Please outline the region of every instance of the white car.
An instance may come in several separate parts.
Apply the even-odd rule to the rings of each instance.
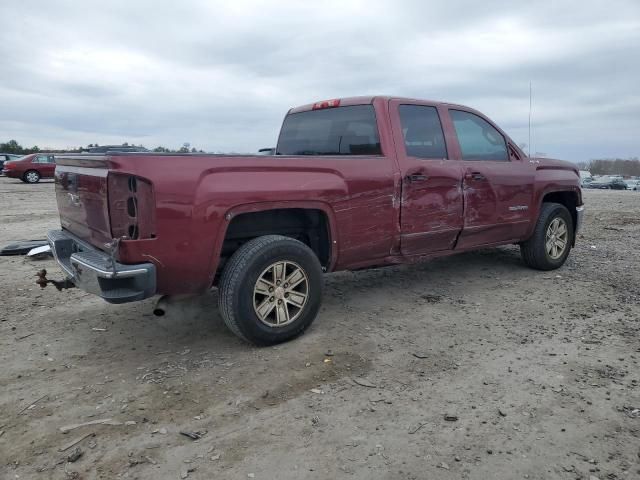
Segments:
[[[625,181],[627,189],[628,190],[640,191],[640,180],[634,179],[633,180],[629,180]]]

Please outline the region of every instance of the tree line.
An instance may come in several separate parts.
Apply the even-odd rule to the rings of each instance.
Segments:
[[[595,159],[584,162],[577,162],[578,167],[582,170],[587,170],[593,175],[612,175],[633,176],[640,176],[640,159],[634,157],[627,159],[622,159],[618,158],[614,159]]]
[[[80,153],[94,147],[99,147],[100,145],[96,143],[87,145],[87,147],[80,147],[62,150],[50,149],[40,149],[37,145],[30,148],[24,147],[15,140],[9,140],[8,142],[0,143],[0,153],[17,154],[25,155],[42,151],[53,153]],[[173,149],[161,146],[156,147],[150,150],[154,152],[171,153],[204,153],[203,150],[199,150],[194,147],[190,148],[190,144],[183,144],[183,146],[177,149]],[[124,147],[134,145],[125,141],[122,145]],[[142,145],[139,145],[139,147],[146,148]]]

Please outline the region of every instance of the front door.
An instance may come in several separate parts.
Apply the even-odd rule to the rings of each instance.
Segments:
[[[423,102],[407,102],[394,100],[389,103],[397,156],[402,177],[401,212],[400,217],[401,229],[400,248],[403,255],[416,255],[452,249],[463,226],[463,202],[461,162],[450,160],[440,118],[440,114],[436,106]]]
[[[529,227],[535,170],[534,166],[520,156],[515,148],[511,146],[501,132],[485,119],[473,112],[455,108],[448,110],[458,142],[460,159],[463,166],[463,180],[465,209],[464,226],[456,248],[465,248],[522,239]]]

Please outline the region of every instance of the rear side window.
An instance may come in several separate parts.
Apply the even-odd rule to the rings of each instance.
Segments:
[[[399,113],[405,146],[406,154],[413,157],[423,158],[442,159],[447,158],[447,153],[443,131],[439,116],[436,108],[431,106],[407,105],[399,105]]]
[[[469,112],[454,110],[450,110],[450,114],[455,128],[458,140],[462,153],[462,159],[472,161],[508,161],[508,156],[507,149],[504,137],[490,124],[482,118]]]
[[[358,105],[334,108],[322,109],[290,114],[285,118],[282,128],[276,154],[281,155],[381,155],[381,150],[379,136],[373,105]]]

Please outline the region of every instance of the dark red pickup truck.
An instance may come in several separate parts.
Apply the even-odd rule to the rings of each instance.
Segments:
[[[62,229],[48,232],[54,255],[71,283],[112,303],[135,301],[157,295],[201,294],[217,285],[221,315],[230,329],[244,339],[261,345],[282,342],[300,334],[317,316],[322,296],[322,272],[414,262],[482,247],[519,243],[525,264],[543,270],[561,267],[573,247],[583,211],[578,168],[564,161],[528,158],[502,130],[479,112],[460,105],[400,98],[375,96],[329,100],[291,109],[285,118],[274,156],[131,153],[58,157],[55,179]]]

